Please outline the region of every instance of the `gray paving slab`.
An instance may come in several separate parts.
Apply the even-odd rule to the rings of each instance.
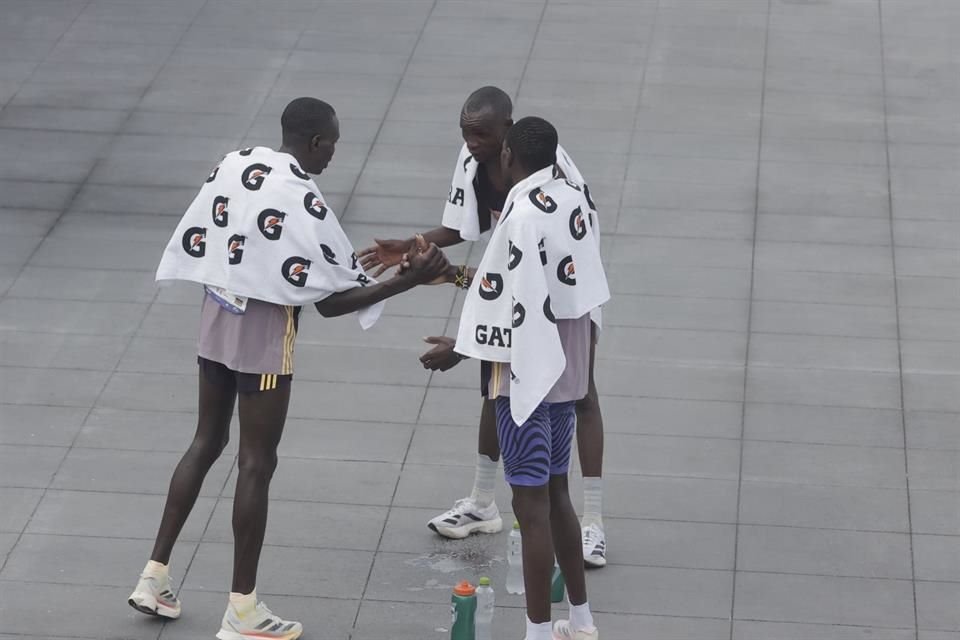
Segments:
[[[947,450],[955,450],[960,449],[960,444],[955,436],[959,435],[950,427],[955,424],[957,414],[930,412],[906,412],[904,417],[906,429],[907,445],[913,448],[927,448]]]
[[[612,291],[596,367],[607,432],[605,497],[611,566],[588,575],[591,603],[606,639],[958,640],[960,341],[960,222],[956,207],[960,143],[956,33],[960,15],[949,0],[812,3],[771,0],[432,1],[336,0],[168,0],[147,4],[125,0],[0,0],[0,194],[0,609],[4,638],[199,638],[213,635],[228,585],[236,436],[212,471],[175,555],[174,577],[184,578],[185,617],[164,627],[122,605],[149,548],[170,473],[196,424],[195,322],[200,292],[184,284],[157,291],[151,281],[160,249],[213,162],[236,146],[276,143],[279,115],[289,99],[313,93],[335,105],[344,135],[321,187],[357,247],[437,225],[457,147],[457,115],[467,93],[484,84],[500,85],[514,97],[517,114],[549,117],[591,184],[605,222],[603,250]],[[391,303],[376,329],[362,333],[353,319],[325,320],[308,311],[302,323],[290,419],[281,448],[259,590],[275,610],[305,622],[308,637],[326,640],[437,640],[449,636],[449,589],[458,579],[489,573],[502,585],[507,534],[455,543],[430,534],[424,524],[469,489],[479,411],[475,364],[431,376],[417,362],[424,336],[453,332],[464,299],[451,290],[424,288]],[[524,617],[519,597],[498,597],[496,637],[518,637]],[[451,261],[477,263],[483,246],[450,248]],[[510,519],[508,487],[498,480],[497,501]],[[570,494],[581,505],[579,465],[575,462]]]
[[[777,575],[742,572],[737,575],[737,586],[739,608],[734,615],[739,618],[789,622],[806,621],[831,624],[904,628],[913,624],[912,588],[909,580],[895,580],[793,575]]]
[[[0,529],[6,532],[19,535],[29,520],[32,514],[43,495],[43,490],[38,488],[19,488],[7,486],[14,483],[9,481],[0,491],[0,495],[4,500],[5,509],[0,524]],[[9,544],[12,550],[15,540]]]
[[[5,580],[20,582],[29,580],[41,583],[70,584],[81,586],[127,586],[130,563],[135,565],[150,542],[139,540],[115,538],[33,534],[25,533],[9,556],[6,564],[0,575]],[[196,543],[185,541],[177,547],[171,562],[183,567],[193,554]]]
[[[0,458],[3,462],[3,480],[5,485],[10,486],[44,488],[49,484],[66,451],[65,447],[41,447],[28,445],[6,444],[0,446]]]
[[[903,428],[900,411],[892,409],[865,409],[845,407],[829,407],[783,404],[764,404],[748,403],[744,409],[744,439],[783,442],[804,442],[814,444],[857,445],[863,447],[890,447],[895,449],[903,446]]]
[[[907,640],[915,637],[915,629],[892,629],[857,626],[845,626],[829,624],[814,624],[753,621],[738,621],[734,622],[732,637],[736,640],[759,640],[772,637],[782,638],[786,640],[817,640],[821,639],[850,640],[866,636],[880,640]],[[921,638],[925,637],[921,631]]]
[[[907,492],[901,489],[805,485],[756,481],[743,481],[740,499],[740,521],[744,523],[874,531],[905,532],[909,530]]]
[[[737,565],[741,570],[771,573],[795,573],[820,575],[910,580],[912,576],[910,538],[908,534],[842,531],[784,527],[745,526],[740,526],[737,550],[739,555]]]

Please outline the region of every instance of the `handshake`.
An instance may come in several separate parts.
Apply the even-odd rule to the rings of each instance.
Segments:
[[[436,244],[428,243],[420,233],[407,240],[377,240],[375,245],[360,252],[361,263],[365,270],[379,269],[373,274],[375,278],[393,266],[398,266],[397,275],[401,277],[411,277],[418,284],[429,284],[434,285],[452,283],[465,288],[469,284],[473,270],[453,267]],[[447,371],[465,359],[454,351],[456,340],[445,336],[429,336],[423,340],[434,347],[420,357],[420,361],[425,369],[436,371]]]

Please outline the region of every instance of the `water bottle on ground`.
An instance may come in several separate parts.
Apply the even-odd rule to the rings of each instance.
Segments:
[[[523,577],[522,554],[522,542],[519,522],[515,521],[509,536],[508,559],[508,571],[506,585],[506,589],[509,594],[521,595],[525,593]]]
[[[452,613],[451,640],[475,640],[475,621],[477,605],[476,589],[467,581],[462,581],[454,588],[452,598]]]
[[[476,640],[492,640],[492,626],[495,610],[495,594],[489,578],[485,577],[481,577],[479,581],[479,586],[476,590],[477,603],[476,626]]]

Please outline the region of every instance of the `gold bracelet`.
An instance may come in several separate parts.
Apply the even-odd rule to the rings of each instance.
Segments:
[[[455,286],[464,289],[468,289],[470,284],[466,265],[461,265],[458,269],[456,273],[455,280]]]

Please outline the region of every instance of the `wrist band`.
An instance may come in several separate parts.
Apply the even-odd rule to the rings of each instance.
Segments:
[[[459,288],[468,289],[470,285],[470,280],[467,271],[467,265],[461,265],[458,269],[455,276],[455,286]]]

